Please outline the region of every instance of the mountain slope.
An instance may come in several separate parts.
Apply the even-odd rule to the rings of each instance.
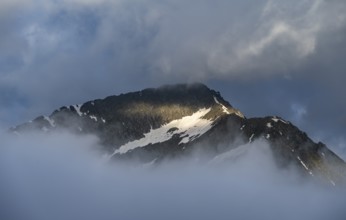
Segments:
[[[234,108],[215,91],[202,84],[165,86],[155,89],[146,89],[138,92],[128,93],[90,101],[80,105],[65,106],[55,111],[49,116],[41,116],[30,122],[15,127],[11,131],[18,132],[35,129],[45,132],[62,129],[66,129],[78,134],[94,134],[98,136],[108,157],[115,160],[127,160],[134,159],[143,163],[159,163],[165,159],[186,156],[191,154],[197,150],[205,153],[207,161],[229,152],[255,140],[262,139],[268,141],[278,165],[284,167],[297,166],[302,173],[312,177],[324,178],[333,185],[338,183],[345,182],[346,170],[345,162],[321,143],[314,143],[306,134],[290,123],[278,117],[252,118],[247,119],[241,112]]]

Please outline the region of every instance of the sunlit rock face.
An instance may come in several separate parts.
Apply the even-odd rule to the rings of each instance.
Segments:
[[[30,122],[17,126],[11,130],[19,135],[24,131],[37,130],[48,133],[62,129],[67,129],[74,134],[93,134],[97,136],[102,144],[105,156],[111,160],[129,161],[134,160],[140,163],[149,165],[160,164],[167,160],[192,156],[198,152],[198,160],[202,163],[208,163],[218,161],[228,162],[240,158],[242,154],[240,150],[246,148],[247,144],[260,139],[268,143],[278,166],[284,169],[294,166],[298,168],[302,174],[313,178],[322,179],[332,185],[345,182],[346,168],[344,161],[331,151],[323,143],[315,143],[303,132],[289,122],[279,117],[273,116],[261,118],[247,118],[229,103],[223,99],[219,92],[213,90],[202,84],[179,84],[113,96],[86,102],[82,104],[66,106],[54,111],[50,116],[41,116]]]

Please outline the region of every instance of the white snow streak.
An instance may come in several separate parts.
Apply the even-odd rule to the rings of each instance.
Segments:
[[[96,121],[97,123],[98,120],[96,116],[92,115],[88,117],[91,117],[89,118]]]
[[[252,134],[249,139],[249,143],[251,143],[254,136],[254,134]]]
[[[50,123],[51,127],[55,127],[56,125],[55,126],[55,121],[54,120],[49,118],[50,117],[44,116],[44,119],[49,122],[49,125]]]
[[[82,116],[82,111],[81,113],[80,109],[82,105],[80,104],[76,104],[78,105],[72,105],[76,111],[79,116]]]
[[[273,116],[272,121],[277,122],[279,121],[286,124],[289,124],[287,121],[274,117]]]
[[[223,112],[227,114],[231,114],[228,110],[228,108],[226,107],[218,101],[218,100],[214,95],[214,98],[215,102],[221,106],[223,110]]]
[[[214,100],[217,104],[221,106],[223,110],[223,112],[229,115],[230,114],[234,114],[242,118],[244,118],[244,115],[239,111],[235,109],[233,109],[232,108],[231,113],[228,108],[219,102],[218,100],[214,95]]]
[[[271,123],[267,123],[266,125],[268,128],[272,128],[272,127]]]
[[[144,134],[144,137],[138,140],[133,141],[119,147],[119,149],[115,150],[111,156],[118,154],[123,154],[129,151],[139,147],[143,147],[151,144],[160,143],[171,139],[174,134],[180,134],[180,137],[183,137],[179,144],[188,142],[195,139],[208,131],[212,126],[213,121],[202,118],[211,110],[211,108],[207,109],[203,108],[196,112],[190,116],[186,116],[180,119],[174,120],[167,124],[166,124],[159,128],[155,129],[151,129],[148,133]],[[167,132],[171,129],[176,129],[169,132]]]
[[[305,169],[309,171],[308,167],[306,165],[301,159],[299,156],[297,158],[304,167]]]

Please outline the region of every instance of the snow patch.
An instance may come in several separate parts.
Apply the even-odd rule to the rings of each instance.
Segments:
[[[266,139],[269,139],[270,138],[270,134],[267,134],[266,137]]]
[[[266,125],[268,128],[272,128],[272,127],[271,123],[267,123]]]
[[[97,123],[98,120],[96,116],[92,115],[88,117],[91,117],[89,118],[96,121]]]
[[[101,117],[101,121],[104,123],[106,123],[106,120]]]
[[[144,134],[144,137],[138,140],[132,141],[125,144],[119,147],[110,157],[116,154],[123,154],[127,152],[136,148],[143,147],[152,144],[164,142],[172,138],[173,135],[177,134],[184,138],[178,144],[187,143],[195,139],[207,132],[212,126],[213,121],[202,118],[211,110],[211,108],[207,109],[203,108],[196,112],[190,116],[186,116],[180,119],[174,120],[166,124],[159,128],[155,129],[151,129],[148,133]],[[171,132],[168,132],[171,128],[175,130]]]
[[[240,129],[241,130],[243,130],[245,127],[245,125],[242,125]]]
[[[249,143],[251,143],[254,136],[254,134],[252,134],[249,139]]]
[[[49,123],[51,127],[55,127],[56,125],[55,126],[55,121],[54,120],[49,118],[50,117],[44,116],[44,119],[49,122]]]
[[[218,101],[218,100],[214,95],[214,101],[219,105],[222,107],[224,113],[228,114],[232,114],[228,111],[228,108],[226,107]]]
[[[244,114],[243,116],[238,110],[233,109],[231,113],[228,108],[219,102],[217,98],[214,96],[214,100],[216,103],[222,107],[224,113],[229,114],[234,114],[242,118],[244,118]]]
[[[299,156],[297,158],[303,166],[307,171],[310,171],[306,165],[301,159]]]
[[[80,110],[80,109],[82,105],[80,104],[76,104],[78,105],[72,105],[76,111],[79,116],[82,116],[83,114]]]
[[[289,124],[287,121],[280,119],[276,117],[273,117],[271,120],[277,123],[277,122],[281,121],[280,122],[287,124]]]

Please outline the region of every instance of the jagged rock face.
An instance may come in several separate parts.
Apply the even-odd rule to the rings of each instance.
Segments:
[[[296,166],[309,176],[323,176],[332,184],[345,181],[346,171],[345,163],[322,143],[314,143],[306,134],[290,123],[278,117],[252,118],[248,119],[240,112],[223,99],[219,93],[201,84],[185,85],[166,86],[155,89],[146,89],[138,92],[128,93],[87,102],[81,105],[74,105],[62,107],[52,113],[49,117],[43,116],[37,118],[31,122],[20,125],[12,129],[15,133],[27,130],[36,129],[46,132],[61,129],[66,129],[79,134],[94,134],[99,137],[109,158],[116,160],[129,160],[134,158],[143,163],[160,163],[163,159],[186,156],[197,150],[205,152],[209,161],[221,154],[228,153],[237,148],[256,139],[265,139],[270,145],[279,166],[283,167]]]

